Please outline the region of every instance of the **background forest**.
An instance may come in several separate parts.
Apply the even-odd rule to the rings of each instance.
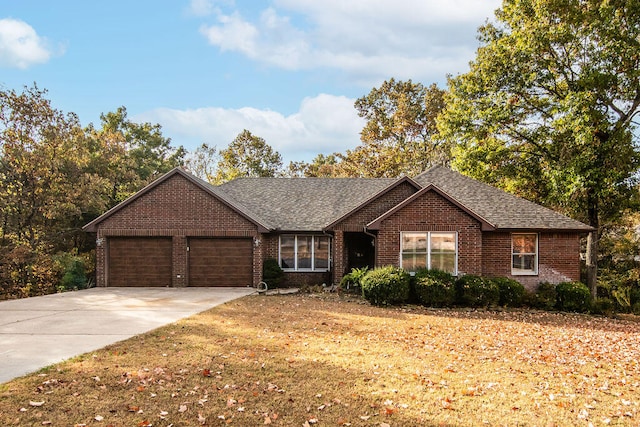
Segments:
[[[496,14],[496,19],[477,30],[480,46],[468,72],[448,79],[447,88],[390,78],[355,102],[356,111],[365,121],[359,147],[343,152],[317,155],[312,161],[283,163],[282,156],[260,137],[245,129],[225,147],[205,144],[190,152],[163,136],[160,125],[131,122],[124,107],[102,115],[99,125],[82,126],[75,115],[57,110],[37,85],[20,90],[0,90],[0,298],[25,297],[92,285],[94,237],[81,232],[81,227],[175,166],[181,166],[215,184],[242,176],[342,177],[383,177],[414,176],[434,164],[445,164],[465,174],[551,208],[593,226],[596,230],[585,241],[585,280],[594,294],[616,298],[622,306],[632,292],[640,292],[640,227],[638,177],[640,150],[636,118],[640,110],[640,4],[634,2],[583,0],[550,0],[538,2],[506,0]]]

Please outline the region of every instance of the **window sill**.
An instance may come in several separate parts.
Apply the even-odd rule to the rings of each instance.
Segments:
[[[537,276],[539,272],[535,271],[513,271],[512,269],[511,275],[514,276]]]
[[[297,269],[299,270],[291,269],[282,269],[284,272],[289,273],[325,273],[330,271],[330,269],[318,269],[314,270],[308,269]]]

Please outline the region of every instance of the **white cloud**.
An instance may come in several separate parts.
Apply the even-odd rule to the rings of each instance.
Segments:
[[[25,69],[32,65],[47,62],[50,58],[52,54],[46,45],[46,40],[40,37],[32,27],[23,21],[9,18],[0,19],[0,66]]]
[[[134,120],[161,124],[165,135],[170,136],[176,145],[184,145],[188,149],[193,149],[204,141],[210,145],[216,145],[219,149],[224,148],[245,128],[255,135],[264,138],[268,144],[281,153],[285,161],[296,160],[311,160],[318,153],[326,154],[351,148],[359,144],[359,134],[364,125],[364,121],[358,117],[354,106],[354,100],[346,97],[321,94],[315,97],[304,99],[296,113],[286,116],[278,112],[247,107],[238,109],[228,109],[216,107],[182,110],[163,108],[157,109],[135,116]]]
[[[217,22],[202,27],[201,32],[211,44],[225,51],[235,51],[263,64],[290,70],[315,69],[335,69],[344,71],[356,79],[368,83],[390,77],[425,80],[427,84],[436,79],[443,79],[445,74],[463,72],[475,53],[477,27],[493,16],[493,11],[500,6],[501,0],[453,0],[445,2],[438,0],[327,0],[320,2],[316,0],[273,0],[256,20],[248,20],[235,9],[224,13],[219,9],[215,15]]]
[[[202,26],[200,31],[212,45],[218,46],[222,51],[237,51],[254,60],[286,69],[295,69],[304,68],[302,61],[308,56],[309,50],[305,40],[305,35],[291,25],[288,18],[279,16],[274,9],[268,8],[262,12],[259,20],[255,25],[243,19],[239,13],[235,12],[229,15],[218,14],[218,25]]]

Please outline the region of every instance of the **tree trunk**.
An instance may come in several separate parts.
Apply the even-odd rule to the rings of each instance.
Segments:
[[[587,238],[586,259],[587,286],[588,286],[594,299],[597,297],[597,271],[598,251],[599,229],[599,219],[597,203],[589,203],[588,213],[589,217],[589,225],[595,229],[589,233]]]
[[[597,269],[598,247],[598,230],[590,232],[587,238],[586,259],[587,287],[588,286],[594,299],[597,297]]]

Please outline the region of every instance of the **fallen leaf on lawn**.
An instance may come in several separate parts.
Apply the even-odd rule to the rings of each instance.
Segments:
[[[442,407],[445,409],[449,410],[453,410],[451,398],[446,398],[442,400],[441,401]]]
[[[361,419],[365,421],[369,419],[371,417],[367,415],[363,415],[365,416],[360,416],[360,420]]]
[[[264,425],[271,424],[272,422],[270,417],[268,416],[266,416],[264,420]]]
[[[187,405],[182,404],[179,406],[179,410],[177,410],[181,413],[185,413],[183,412],[187,411]]]
[[[391,407],[386,407],[385,410],[385,414],[388,416],[392,415],[396,410],[395,408]]]
[[[206,420],[206,416],[205,418],[201,413],[198,413],[198,420],[200,423],[201,424],[205,424]]]
[[[202,374],[205,377],[209,377],[211,376],[211,372],[210,369],[203,369]]]
[[[39,401],[41,402],[34,401],[30,401],[29,404],[30,406],[35,407],[39,407],[44,405],[45,401]]]
[[[98,415],[94,417],[95,420],[99,422],[104,420],[104,417],[100,415]]]

